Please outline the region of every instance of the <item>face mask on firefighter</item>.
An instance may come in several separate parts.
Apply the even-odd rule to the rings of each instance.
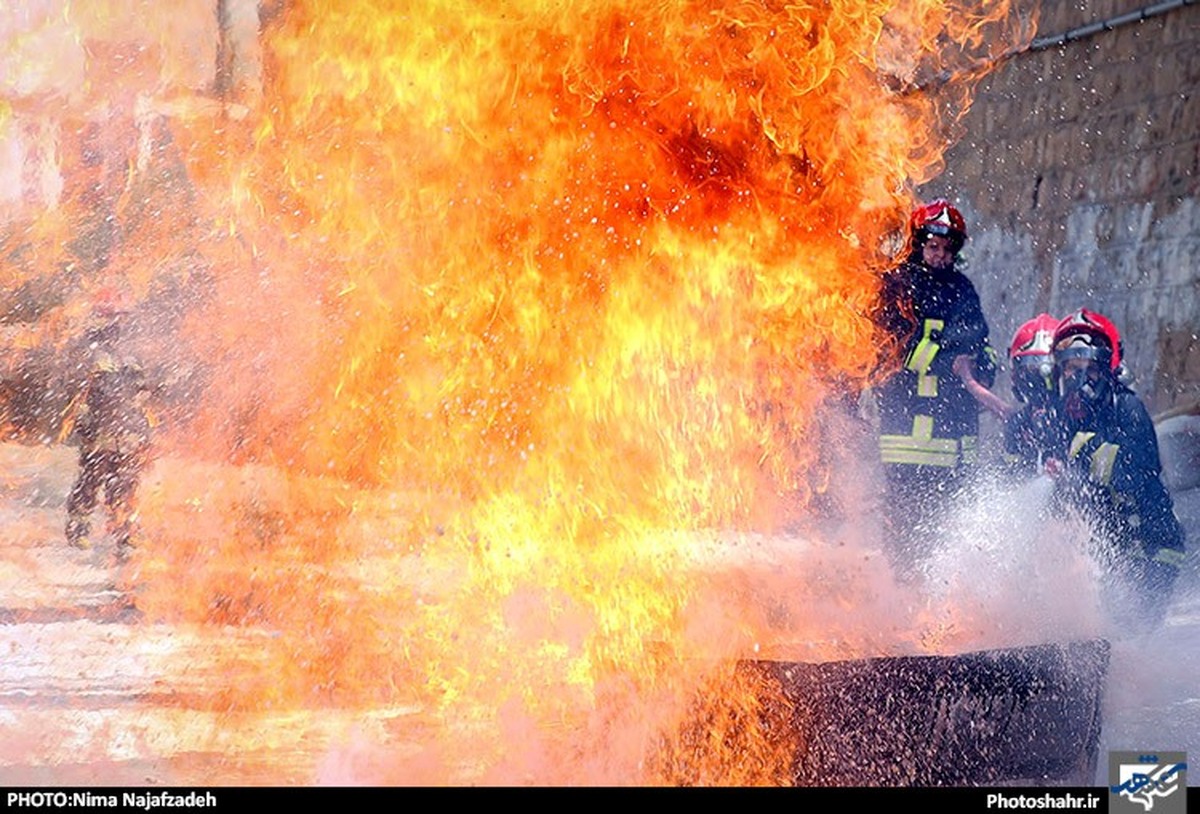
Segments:
[[[1017,360],[1012,373],[1014,394],[1024,403],[1045,403],[1054,392],[1053,367],[1048,357],[1028,356]]]
[[[1109,374],[1098,361],[1086,359],[1069,359],[1063,363],[1060,374],[1060,388],[1065,408],[1070,416],[1080,418],[1093,413],[1111,395],[1112,387]]]

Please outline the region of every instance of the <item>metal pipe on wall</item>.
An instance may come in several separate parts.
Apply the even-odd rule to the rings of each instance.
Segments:
[[[1194,4],[1198,0],[1167,0],[1104,20],[1091,23],[1054,35],[1035,38],[1025,48],[1014,50],[1005,56],[1011,56],[1028,51],[1035,51],[1069,43],[1077,40],[1084,39],[1098,33],[1110,31],[1125,25],[1146,20],[1179,8]]]

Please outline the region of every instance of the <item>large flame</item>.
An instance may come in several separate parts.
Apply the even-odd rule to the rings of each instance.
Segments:
[[[384,761],[367,779],[391,782],[786,782],[787,747],[749,738],[755,703],[728,666],[765,640],[760,620],[729,606],[715,619],[697,609],[722,590],[699,566],[710,547],[805,529],[812,498],[833,480],[825,406],[854,398],[877,364],[869,315],[889,239],[911,202],[912,186],[938,172],[962,83],[920,87],[942,72],[975,68],[1012,44],[1014,21],[1007,4],[868,0],[805,3],[632,0],[516,2],[299,0],[263,6],[261,76],[202,96],[173,42],[212,33],[208,15],[197,34],[168,23],[194,3],[154,12],[125,49],[115,6],[97,3],[71,30],[92,36],[78,86],[52,91],[68,155],[103,157],[67,170],[59,209],[26,234],[53,233],[71,223],[92,242],[32,241],[93,263],[86,268],[42,257],[81,292],[116,279],[142,307],[171,399],[163,418],[166,454],[142,486],[147,543],[136,560],[140,605],[151,618],[262,625],[281,633],[265,650],[270,670],[243,670],[220,701],[238,708],[417,701],[447,732],[422,761]],[[817,611],[788,630],[795,640],[814,634]],[[54,32],[63,21],[48,12],[26,25]],[[793,599],[803,606],[809,575],[795,574]],[[95,211],[108,212],[117,234],[96,227]]]

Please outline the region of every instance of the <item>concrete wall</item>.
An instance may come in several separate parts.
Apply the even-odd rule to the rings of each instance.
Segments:
[[[1011,57],[980,83],[962,136],[947,156],[947,171],[920,191],[923,196],[945,195],[961,205],[970,227],[969,272],[979,288],[998,351],[1020,323],[1043,310],[1060,316],[1084,304],[1111,317],[1122,331],[1137,390],[1155,413],[1200,401],[1200,2],[1193,0],[1139,21],[1119,25],[1119,16],[1153,7],[1149,0],[1043,0],[1034,47]],[[1045,41],[1104,20],[1115,24],[1047,46]]]

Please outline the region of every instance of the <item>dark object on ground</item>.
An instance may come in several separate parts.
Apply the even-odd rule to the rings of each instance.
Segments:
[[[1094,785],[1101,721],[1101,708],[1110,650],[1109,642],[1098,639],[947,656],[892,657],[817,664],[747,661],[740,665],[778,683],[781,691],[766,694],[791,706],[784,713],[797,744],[792,773],[798,786],[877,786]]]

